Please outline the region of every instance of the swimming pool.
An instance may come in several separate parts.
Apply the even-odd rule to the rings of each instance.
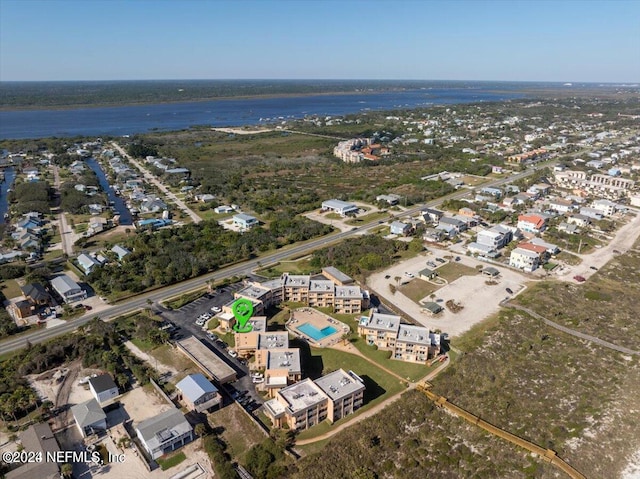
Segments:
[[[297,327],[297,329],[306,335],[310,337],[316,341],[320,341],[325,338],[337,332],[338,330],[331,326],[324,327],[322,330],[317,329],[316,327],[309,323],[304,323]]]

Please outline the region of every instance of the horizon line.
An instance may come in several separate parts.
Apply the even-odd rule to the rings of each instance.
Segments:
[[[338,78],[182,78],[157,78],[155,79],[90,79],[42,80],[0,80],[0,83],[59,83],[82,82],[178,82],[201,81],[262,81],[285,82],[301,82],[316,81],[339,82],[467,82],[490,83],[551,83],[572,84],[576,83],[583,84],[600,84],[626,86],[640,86],[640,81],[593,81],[571,80],[485,80],[463,79],[379,79],[357,78],[342,79]]]

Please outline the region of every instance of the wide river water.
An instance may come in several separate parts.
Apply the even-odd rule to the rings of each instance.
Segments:
[[[22,110],[0,111],[0,139],[13,139],[109,135],[120,136],[147,132],[153,130],[179,130],[198,125],[217,126],[230,126],[253,125],[293,118],[302,118],[308,115],[332,116],[359,113],[369,110],[388,110],[426,107],[433,105],[499,101],[524,97],[523,93],[516,91],[499,91],[486,88],[425,88],[421,89],[373,93],[335,94],[256,98],[241,98],[210,101],[140,105],[130,106],[51,110]]]

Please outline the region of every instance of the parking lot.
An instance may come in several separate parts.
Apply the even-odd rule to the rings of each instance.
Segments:
[[[523,289],[526,278],[519,273],[510,269],[497,267],[501,274],[493,279],[479,273],[463,276],[437,289],[433,299],[428,296],[422,300],[439,302],[445,310],[435,316],[423,311],[421,306],[398,290],[392,295],[389,285],[398,286],[394,278],[399,277],[402,282],[411,281],[423,281],[418,279],[420,271],[426,268],[435,269],[426,262],[436,263],[435,271],[442,263],[434,259],[449,254],[445,251],[435,250],[436,254],[422,254],[369,277],[367,284],[388,303],[394,305],[425,327],[432,329],[438,329],[452,336],[458,336],[500,309],[499,302],[512,295],[505,290],[509,288],[515,295]],[[487,264],[462,255],[456,263],[475,269],[477,265],[487,266]],[[453,300],[464,308],[455,314],[444,306],[448,300]],[[493,282],[497,284],[487,284]]]
[[[238,378],[235,382],[224,386],[222,391],[227,393],[227,401],[233,400],[232,395],[238,393],[245,393],[240,399],[244,404],[245,408],[255,410],[263,404],[264,400],[256,391],[245,360],[229,356],[229,348],[223,342],[208,335],[208,331],[195,323],[198,317],[205,313],[212,314],[211,307],[221,307],[233,300],[233,293],[244,287],[243,283],[235,283],[230,285],[218,288],[213,294],[208,294],[176,310],[168,310],[164,308],[155,308],[157,315],[170,322],[176,327],[172,333],[172,340],[178,340],[191,336],[195,336],[224,361],[236,370]]]

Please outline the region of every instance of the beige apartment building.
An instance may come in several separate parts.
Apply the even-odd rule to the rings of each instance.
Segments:
[[[362,317],[359,322],[358,333],[366,340],[369,345],[375,345],[382,350],[388,350],[392,352],[391,359],[425,364],[431,359],[441,353],[441,334],[430,332],[428,328],[401,323],[401,317],[394,315],[381,314],[373,312],[370,317]]]
[[[354,283],[353,279],[333,267],[327,267],[322,270],[322,275],[292,275],[285,273],[280,278],[261,283],[254,282],[233,294],[235,298],[244,298],[252,301],[255,314],[263,314],[265,310],[284,301],[298,302],[314,308],[331,308],[338,314],[356,314],[369,307],[369,294]],[[223,308],[223,313],[219,316],[223,329],[232,327],[233,318],[230,303]]]
[[[365,387],[361,378],[351,371],[348,373],[343,370],[339,369],[314,381],[307,379],[286,387],[277,392],[274,399],[266,402],[264,406],[265,413],[272,421],[274,427],[282,427],[286,425],[292,430],[303,430],[318,424],[326,419],[333,422],[355,411],[362,406]]]

